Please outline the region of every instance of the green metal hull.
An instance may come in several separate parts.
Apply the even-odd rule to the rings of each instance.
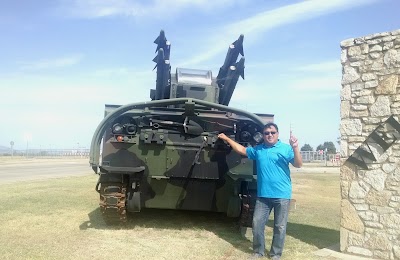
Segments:
[[[100,174],[97,189],[100,193],[100,204],[106,217],[114,209],[120,220],[126,220],[126,212],[138,212],[143,208],[175,209],[222,212],[231,217],[240,217],[242,210],[244,197],[254,196],[256,188],[256,181],[253,162],[237,154],[225,143],[217,137],[219,132],[226,132],[231,138],[240,140],[241,132],[250,129],[261,131],[264,122],[273,120],[272,115],[264,115],[262,118],[250,113],[221,106],[219,110],[206,108],[204,101],[186,100],[180,108],[157,107],[152,107],[152,101],[138,110],[137,105],[131,105],[134,109],[122,109],[123,107],[107,106],[105,118],[98,128],[103,130],[103,134],[95,132],[90,156],[93,169]],[[134,133],[115,133],[115,124],[125,124],[130,126],[135,124]],[[185,126],[183,122],[187,122],[193,126],[200,127],[201,131]],[[102,150],[98,160],[93,152]],[[203,104],[197,108],[193,109],[193,104]],[[177,99],[178,104],[182,104],[182,99]],[[252,139],[245,145],[251,145]],[[102,144],[100,149],[96,144]],[[191,115],[186,111],[192,111]],[[166,101],[170,104],[171,100]]]

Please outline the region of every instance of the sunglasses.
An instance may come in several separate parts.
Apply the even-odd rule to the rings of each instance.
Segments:
[[[274,135],[277,133],[275,132],[264,132],[264,135],[268,136],[268,135],[272,134],[270,135]]]

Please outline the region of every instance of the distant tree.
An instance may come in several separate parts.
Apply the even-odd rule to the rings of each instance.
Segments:
[[[316,149],[317,151],[319,150],[323,150],[327,149],[327,153],[330,154],[335,154],[336,152],[336,148],[333,142],[324,142],[324,144],[322,145],[318,145]]]
[[[313,148],[308,144],[304,144],[301,148],[300,150],[303,151],[313,151]]]

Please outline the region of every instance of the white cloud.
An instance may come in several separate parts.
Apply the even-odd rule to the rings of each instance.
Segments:
[[[355,0],[351,1],[343,0],[310,0],[284,6],[270,10],[264,11],[245,19],[227,24],[219,28],[214,27],[206,34],[209,36],[198,39],[197,46],[215,46],[210,49],[199,51],[201,54],[193,56],[191,59],[186,59],[180,66],[185,67],[204,62],[221,53],[227,50],[229,43],[238,38],[237,32],[239,31],[245,35],[246,44],[257,41],[261,38],[264,38],[267,31],[284,25],[312,19],[321,16],[369,4],[378,0]],[[187,8],[206,11],[211,10],[225,9],[237,5],[243,5],[248,4],[247,1],[231,0],[210,1],[206,0],[173,0],[169,1],[161,0],[146,1],[118,0],[75,0],[72,5],[70,1],[64,1],[65,5],[61,8],[74,16],[89,18],[98,18],[111,16],[144,17],[150,17],[153,19],[166,19],[172,15],[176,17]]]
[[[64,67],[71,66],[77,64],[82,60],[83,56],[79,54],[75,55],[68,56],[52,59],[43,59],[36,61],[21,61],[17,63],[20,65],[20,69],[25,70],[36,70],[51,69]]]
[[[213,46],[215,47],[203,52],[199,55],[192,58],[187,64],[196,64],[205,61],[226,50],[227,46],[218,44],[218,43],[236,39],[238,31],[244,34],[246,43],[257,41],[261,38],[265,38],[265,32],[283,25],[309,20],[317,17],[340,11],[345,10],[375,2],[377,0],[355,0],[350,2],[346,0],[332,0],[328,1],[324,0],[310,0],[277,8],[272,10],[264,11],[246,19],[229,24],[221,28],[212,30],[212,35],[209,35],[208,39],[212,39],[213,42],[208,44],[204,44],[204,46]]]
[[[149,70],[143,71],[138,71],[137,68],[133,67],[111,67],[113,68],[109,68],[99,69],[90,74],[95,77],[122,77],[120,76],[126,77],[130,77],[134,76],[135,79],[142,78],[140,79],[145,79],[148,77],[154,80],[155,80],[155,78],[156,72],[154,71]]]
[[[262,106],[265,104],[265,100],[271,96],[276,97],[285,97],[285,103],[294,100],[311,101],[316,100],[339,97],[341,86],[340,77],[333,75],[324,76],[310,75],[311,76],[296,77],[286,77],[285,81],[272,82],[264,81],[260,82],[248,81],[240,82],[236,88],[232,98],[232,106],[235,102],[239,106],[243,107],[244,106],[248,107],[248,101],[251,100],[251,106]],[[277,103],[281,102],[280,99],[274,99],[269,101],[271,103]]]
[[[289,84],[288,88],[293,91],[299,92],[308,91],[309,94],[312,89],[312,94],[320,94],[324,95],[331,94],[339,94],[341,87],[341,81],[340,77],[333,76],[327,77],[322,77],[314,76],[316,77],[311,77],[299,79],[294,82]]]
[[[155,19],[164,19],[183,11],[188,8],[196,8],[197,11],[202,11],[206,12],[221,8],[226,8],[230,6],[239,4],[240,5],[244,4],[248,1],[232,0],[221,0],[217,1],[199,0],[172,0],[168,1],[162,0],[145,1],[123,0],[75,0],[71,6],[70,1],[65,1],[64,9],[68,10],[69,15],[85,18],[99,18],[111,16],[145,17],[146,16]]]
[[[38,107],[55,106],[60,107],[61,105],[66,106],[73,104],[90,106],[97,105],[103,106],[105,103],[110,104],[123,104],[135,102],[139,102],[149,99],[150,88],[155,85],[155,77],[156,73],[153,71],[142,71],[128,67],[114,67],[76,75],[72,79],[69,75],[65,76],[54,75],[39,73],[28,73],[4,74],[0,79],[1,93],[7,93],[8,98],[4,99],[1,104],[3,107],[10,106],[17,104],[22,104],[38,108]]]
[[[300,100],[308,102],[323,99],[330,99],[339,97],[341,86],[341,65],[339,61],[335,60],[329,60],[318,63],[308,64],[293,64],[286,66],[286,70],[275,77],[277,79],[253,78],[239,82],[232,97],[232,101],[235,106],[246,107],[246,110],[252,110],[250,106],[261,107],[265,102],[265,98],[269,96],[271,93],[275,96],[285,96],[285,101],[291,101]],[[263,66],[274,67],[281,67],[284,65],[277,63],[271,64],[267,63]],[[252,104],[248,105],[248,100],[252,100]]]
[[[322,72],[340,73],[341,71],[342,66],[339,60],[335,60],[333,61],[329,61],[318,63],[313,64],[309,64],[302,66],[298,66],[294,69],[298,71],[317,73]]]
[[[15,86],[9,87],[5,86],[3,90],[6,93],[22,93],[18,95],[16,94],[9,95],[7,99],[3,100],[2,105],[7,105],[23,104],[28,106],[37,108],[42,107],[49,107],[64,105],[80,104],[84,103],[88,105],[106,100],[107,96],[106,88],[102,86],[75,86],[69,87],[65,85],[56,85],[52,86],[37,86],[33,87]]]
[[[100,69],[93,72],[93,76],[100,77],[105,77],[118,76],[127,75],[133,70],[125,67],[116,67],[118,68],[114,68]]]
[[[275,62],[253,62],[250,64],[248,64],[244,67],[248,69],[252,68],[263,69],[272,68],[277,65],[276,64]]]

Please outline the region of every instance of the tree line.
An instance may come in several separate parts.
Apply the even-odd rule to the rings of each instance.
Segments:
[[[317,146],[315,151],[320,151],[320,150],[324,151],[326,150],[328,154],[336,154],[336,148],[333,142],[324,142],[324,144],[321,144]],[[301,148],[300,150],[303,151],[314,151],[312,146],[308,144],[304,144]]]

